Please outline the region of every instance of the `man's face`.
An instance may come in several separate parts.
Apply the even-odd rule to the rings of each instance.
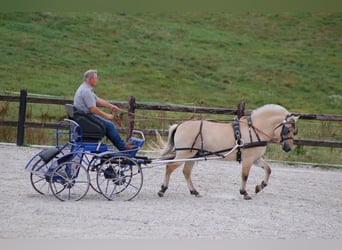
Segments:
[[[88,81],[89,85],[91,85],[92,87],[96,86],[98,79],[98,78],[97,74],[93,74],[95,75],[91,78],[90,77]]]

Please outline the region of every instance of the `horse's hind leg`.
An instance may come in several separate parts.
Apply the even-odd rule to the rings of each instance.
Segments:
[[[256,186],[255,191],[255,193],[258,193],[264,189],[268,184],[269,178],[271,173],[271,169],[269,165],[263,158],[259,158],[259,159],[255,161],[255,165],[256,165],[264,169],[265,171],[265,175],[264,179],[261,183],[261,184]]]
[[[163,197],[165,193],[168,188],[170,177],[173,171],[181,165],[183,163],[169,163],[171,164],[167,164],[166,167],[165,175],[163,185],[162,183],[161,189],[158,193],[159,198],[160,197]]]
[[[189,162],[186,162],[183,169],[183,173],[185,178],[191,195],[195,195],[196,197],[200,197],[200,196],[199,192],[195,189],[191,179],[191,175],[193,167],[195,162],[193,161]]]

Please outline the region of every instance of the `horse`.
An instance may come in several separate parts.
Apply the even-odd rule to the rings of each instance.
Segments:
[[[169,131],[168,139],[162,154],[161,159],[166,160],[166,169],[163,183],[158,194],[159,197],[164,197],[166,190],[168,189],[170,177],[174,170],[184,164],[183,171],[184,176],[191,195],[199,197],[201,196],[194,186],[191,177],[192,170],[195,162],[199,159],[206,159],[212,156],[218,157],[223,160],[242,162],[241,181],[240,193],[246,201],[252,199],[246,190],[246,184],[250,170],[253,164],[263,168],[265,172],[264,178],[260,184],[256,186],[255,193],[258,193],[268,185],[271,169],[270,165],[264,160],[263,155],[266,153],[267,143],[271,142],[280,144],[285,152],[289,152],[293,146],[293,136],[297,134],[298,130],[296,123],[299,117],[287,111],[284,107],[274,104],[267,104],[252,111],[250,116],[241,118],[229,123],[218,122],[206,120],[189,120],[170,126]],[[223,155],[224,152],[229,152],[228,155]]]

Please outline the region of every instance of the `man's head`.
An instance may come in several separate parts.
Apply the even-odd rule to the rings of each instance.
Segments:
[[[98,79],[97,75],[97,71],[95,70],[89,70],[84,73],[84,81],[88,83],[88,84],[92,86],[96,86],[97,81]]]

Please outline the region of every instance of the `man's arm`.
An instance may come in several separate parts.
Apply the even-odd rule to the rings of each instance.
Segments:
[[[100,109],[95,106],[91,107],[90,106],[89,111],[93,114],[95,114],[104,118],[105,119],[109,120],[113,120],[114,116],[111,114],[107,114],[109,113],[104,112]]]
[[[107,101],[104,100],[98,97],[96,99],[96,103],[99,107],[100,106],[106,107],[113,111],[117,111],[120,109],[117,106],[112,104]]]

